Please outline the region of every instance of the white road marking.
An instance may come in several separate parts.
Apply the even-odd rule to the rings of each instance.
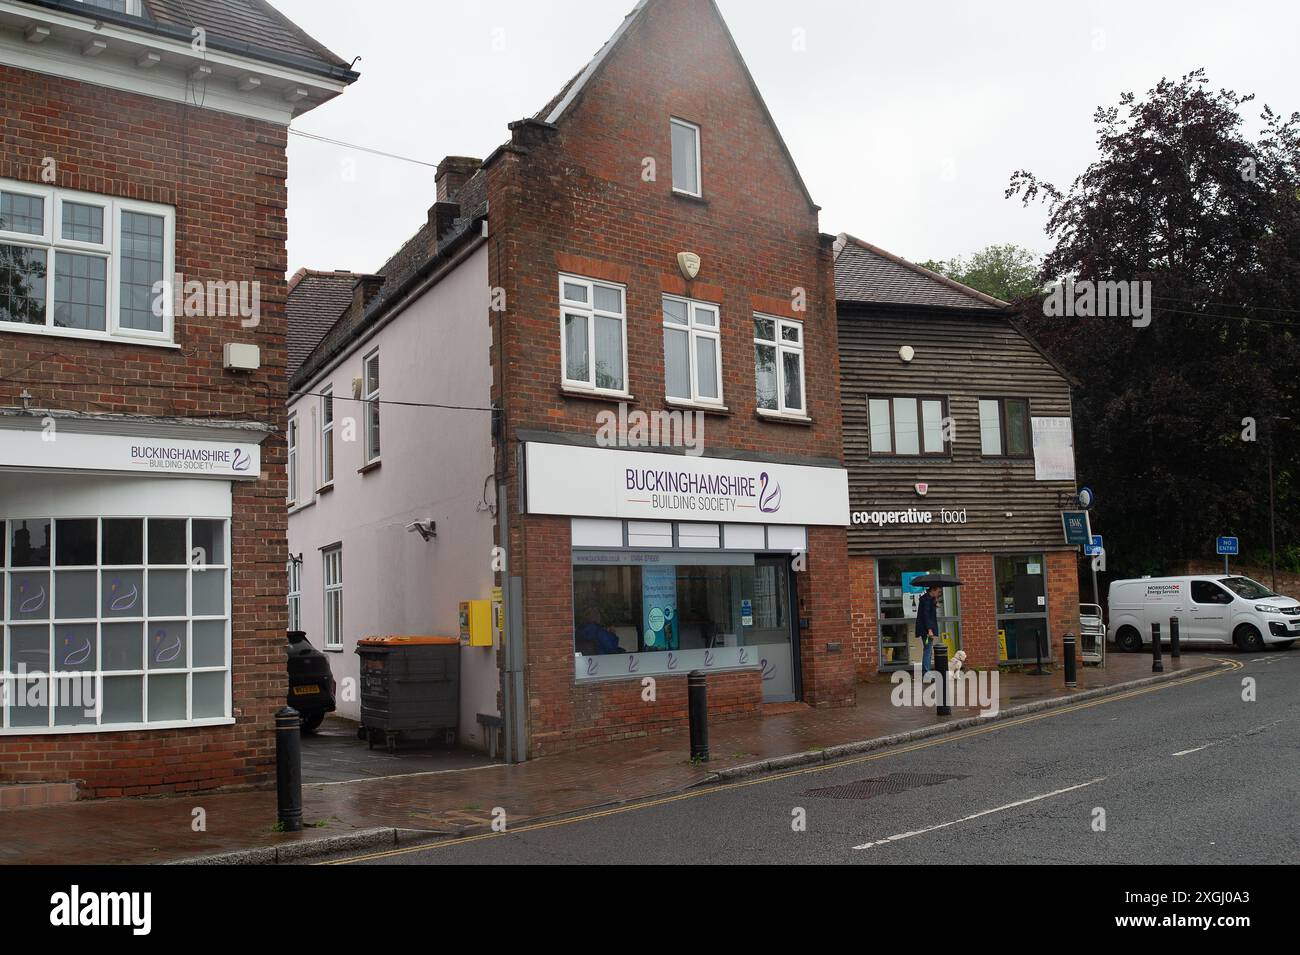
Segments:
[[[1195,748],[1177,752],[1171,755],[1175,757],[1180,757],[1201,751],[1226,741],[1221,740],[1203,745]]]
[[[1266,724],[1259,725],[1249,730],[1193,748],[1173,753],[1172,757],[1180,757],[1201,751],[1223,743],[1230,742],[1248,736],[1256,735],[1286,720],[1280,719]]]
[[[1107,777],[1100,777],[1083,783],[1049,792],[969,815],[955,820],[913,831],[893,835],[885,839],[854,846],[854,850],[863,850],[940,830],[965,822],[1087,787],[1104,781]]]

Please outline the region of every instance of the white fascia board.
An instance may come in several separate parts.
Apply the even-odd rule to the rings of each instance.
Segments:
[[[347,84],[343,81],[209,48],[198,53],[186,42],[133,30],[11,0],[0,0],[0,65],[69,78],[101,86],[286,125],[298,115],[346,90]],[[199,65],[213,70],[205,89],[195,91],[188,77]],[[41,44],[27,43],[25,33],[33,24],[48,27],[51,35]],[[91,39],[108,44],[100,56],[86,57],[80,52]],[[285,99],[285,90],[306,89],[309,97],[296,103]],[[161,61],[148,70],[137,64],[147,52],[157,54]],[[241,81],[251,76],[262,81],[246,91],[240,89]]]

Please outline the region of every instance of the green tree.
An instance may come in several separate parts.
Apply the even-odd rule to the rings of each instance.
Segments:
[[[990,245],[972,254],[967,260],[957,256],[950,260],[930,261],[919,263],[924,267],[1004,301],[1016,302],[1040,291],[1042,284],[1039,280],[1040,262],[1031,251],[1015,244]]]

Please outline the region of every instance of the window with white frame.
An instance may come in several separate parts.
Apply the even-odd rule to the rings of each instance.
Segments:
[[[722,403],[720,331],[719,309],[717,305],[668,295],[663,297],[663,312],[666,394],[669,399],[716,404]]]
[[[0,329],[89,338],[171,342],[173,303],[170,291],[174,252],[174,211],[171,207],[0,179]]]
[[[297,497],[298,479],[298,422],[296,414],[291,414],[288,419],[287,430],[287,500],[289,504],[295,503]]]
[[[328,649],[341,649],[343,645],[343,586],[342,553],[341,544],[323,550],[324,622],[323,646]]]
[[[944,421],[947,417],[947,402],[943,396],[910,396],[874,397],[868,399],[870,451],[873,456],[941,456],[948,453],[948,441],[945,435]]]
[[[375,350],[364,359],[363,386],[363,396],[365,403],[366,424],[365,429],[365,460],[367,464],[379,459],[381,450],[380,439],[380,396],[379,353]]]
[[[625,288],[620,285],[567,275],[560,275],[561,328],[561,352],[564,386],[614,394],[625,394],[627,390],[626,311]]]
[[[229,523],[224,519],[132,517],[51,518],[7,515],[0,520],[0,594],[0,681],[0,732],[11,735],[198,725],[230,718]]]
[[[287,563],[287,590],[288,624],[287,629],[291,631],[300,631],[302,622],[301,609],[301,562],[291,557]]]
[[[696,197],[702,197],[701,149],[700,126],[673,117],[671,124],[672,177],[674,191]]]
[[[803,327],[801,322],[755,314],[754,320],[755,372],[757,405],[760,410],[773,413],[803,416],[807,414],[805,392]]]
[[[321,487],[332,486],[334,478],[334,447],[333,443],[334,431],[333,388],[326,388],[321,395],[321,410],[320,414],[321,430],[320,436],[321,456]]]
[[[87,6],[136,16],[141,16],[141,0],[77,0]]]

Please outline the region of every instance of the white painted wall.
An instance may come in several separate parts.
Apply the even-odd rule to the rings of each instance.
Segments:
[[[494,518],[483,505],[484,485],[493,469],[489,413],[381,405],[381,466],[359,474],[365,458],[363,404],[352,400],[352,379],[361,377],[364,356],[380,349],[380,401],[430,402],[479,407],[490,406],[488,253],[485,245],[342,362],[288,406],[299,422],[298,506],[289,513],[289,553],[302,556],[302,622],[312,644],[323,649],[324,592],[321,547],[343,543],[343,651],[328,654],[341,697],[345,678],[358,679],[357,639],[368,635],[407,634],[459,635],[459,601],[490,598],[493,582],[490,562]],[[463,745],[487,748],[476,713],[497,714],[498,673],[494,648],[461,647],[460,739]],[[329,383],[335,388],[335,489],[318,495],[320,400],[317,396]],[[436,521],[437,537],[427,543],[405,526],[424,518]],[[359,720],[360,699],[340,700],[338,714]],[[344,440],[348,418],[355,420],[353,441]]]

